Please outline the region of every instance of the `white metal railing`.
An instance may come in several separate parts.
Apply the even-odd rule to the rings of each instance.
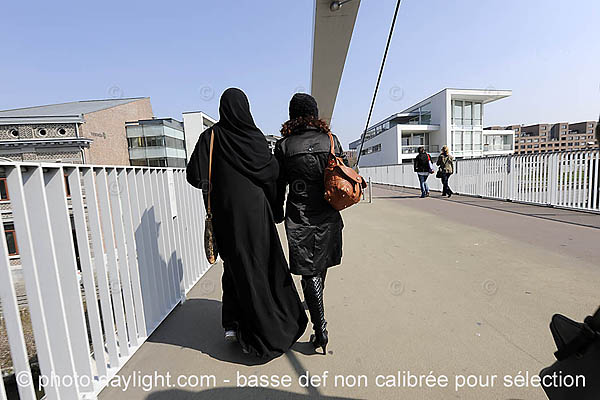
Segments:
[[[592,211],[600,211],[600,154],[598,150],[555,153],[490,157],[458,160],[455,163],[455,171],[450,181],[451,189],[458,193],[490,198]],[[360,168],[361,175],[375,183],[418,188],[419,183],[412,164],[406,164],[371,167]],[[427,181],[432,190],[442,190],[441,180],[432,177]]]
[[[41,375],[76,378],[74,384],[53,385],[44,389],[47,399],[94,398],[176,305],[185,300],[185,295],[209,267],[202,247],[204,208],[200,192],[186,183],[184,169],[54,164],[0,163],[6,175],[33,333]],[[25,379],[31,372],[3,230],[0,223],[2,237],[0,251],[0,290],[3,312],[20,399],[36,399],[34,380]],[[78,267],[81,271],[83,290],[79,286],[77,275]],[[72,222],[75,233],[79,264],[72,233]],[[0,387],[0,399],[5,398],[4,388]]]
[[[439,145],[402,145],[402,153],[405,154],[417,154],[420,147],[424,147],[426,152],[430,152],[435,153],[439,152]]]

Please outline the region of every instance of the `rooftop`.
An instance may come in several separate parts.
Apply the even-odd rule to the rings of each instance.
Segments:
[[[4,110],[0,110],[0,124],[37,123],[42,122],[82,122],[83,115],[95,112],[136,101],[145,97],[136,97],[134,98],[110,99],[88,100],[46,105]]]

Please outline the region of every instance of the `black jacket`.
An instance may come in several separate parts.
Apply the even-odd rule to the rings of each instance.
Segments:
[[[417,172],[431,172],[430,165],[429,166],[430,159],[429,155],[426,153],[419,153],[414,160],[414,171]]]
[[[290,187],[287,197],[285,216],[285,226],[288,240],[290,269],[292,273],[302,275],[313,275],[321,272],[326,268],[340,264],[342,255],[342,236],[343,222],[341,216],[324,198],[324,170],[327,164],[330,150],[330,141],[328,135],[314,128],[308,128],[277,141],[275,155],[280,165],[280,171],[277,187],[277,200],[273,211],[276,222],[284,221],[284,206],[286,187]],[[348,164],[339,141],[334,134],[335,153]]]

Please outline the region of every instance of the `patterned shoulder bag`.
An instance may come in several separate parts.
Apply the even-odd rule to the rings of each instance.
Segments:
[[[218,255],[218,250],[212,220],[211,199],[212,183],[211,179],[212,167],[212,161],[214,137],[214,130],[211,130],[209,161],[209,174],[208,191],[207,212],[205,221],[204,240],[205,253],[208,261],[211,265],[215,263]]]

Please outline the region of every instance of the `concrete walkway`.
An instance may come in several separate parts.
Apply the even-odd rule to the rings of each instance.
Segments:
[[[553,313],[563,313],[580,321],[600,305],[600,229],[594,228],[600,216],[575,214],[576,221],[559,222],[536,214],[558,211],[518,205],[519,213],[501,208],[509,205],[458,196],[446,201],[437,194],[427,199],[418,199],[415,191],[375,188],[373,204],[363,203],[343,212],[345,223],[344,264],[329,271],[325,296],[330,342],[327,356],[315,355],[308,343],[309,330],[287,354],[266,363],[243,355],[236,345],[223,343],[220,322],[220,265],[214,266],[189,294],[189,300],[177,308],[121,370],[122,378],[171,373],[171,382],[160,382],[149,391],[137,386],[124,392],[119,388],[107,388],[101,394],[100,399],[244,399],[259,398],[282,399],[326,398],[479,399],[545,399],[542,389],[531,387],[505,387],[504,375],[535,374],[553,362],[554,344],[547,326]],[[236,388],[237,374],[290,376],[292,387]],[[423,381],[415,387],[403,387],[397,375],[406,376],[407,370],[413,375],[448,376],[448,387],[430,387]],[[297,379],[307,371],[312,375],[329,374],[324,384],[302,388]],[[474,387],[455,388],[456,376],[479,375],[484,379]],[[194,374],[205,387],[181,387],[175,382],[181,374],[189,383]],[[377,375],[393,375],[386,382],[396,387],[377,387]],[[481,387],[491,375],[497,375],[493,387]]]

